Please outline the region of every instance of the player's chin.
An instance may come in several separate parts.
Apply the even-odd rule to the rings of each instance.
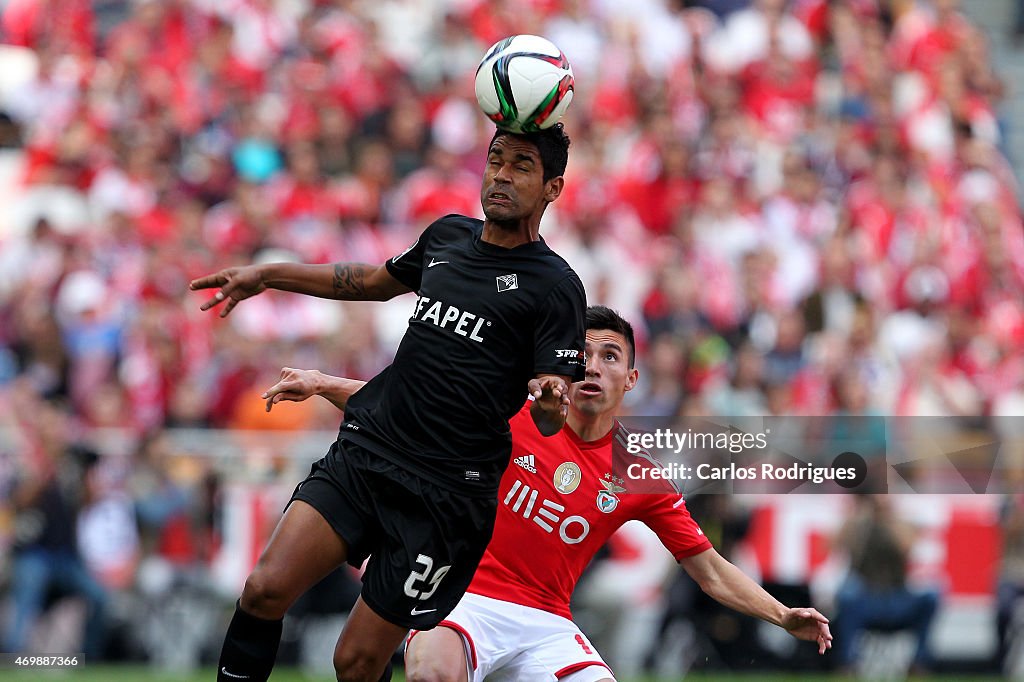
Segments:
[[[497,203],[488,201],[483,204],[483,212],[488,221],[492,222],[500,226],[507,225],[511,226],[516,225],[522,218],[522,212],[514,205],[504,202]]]

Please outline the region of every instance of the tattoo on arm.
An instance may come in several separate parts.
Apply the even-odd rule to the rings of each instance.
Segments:
[[[366,295],[364,280],[364,266],[359,264],[341,263],[336,263],[334,267],[333,288],[335,297],[345,299],[364,299]]]

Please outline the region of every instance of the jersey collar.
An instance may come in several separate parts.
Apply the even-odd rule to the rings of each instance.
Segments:
[[[538,241],[533,241],[524,243],[512,248],[507,248],[486,242],[482,241],[482,233],[478,232],[474,237],[473,242],[473,246],[478,252],[489,255],[503,256],[513,253],[530,253],[544,251],[548,250],[548,246],[541,236]]]
[[[611,430],[599,439],[592,441],[584,441],[567,425],[563,426],[563,431],[574,444],[582,450],[596,449],[608,446],[612,442],[614,435],[620,426],[617,421],[613,426]]]

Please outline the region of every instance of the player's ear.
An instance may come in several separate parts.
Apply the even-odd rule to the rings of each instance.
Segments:
[[[555,201],[560,195],[564,186],[564,179],[562,176],[558,176],[549,180],[545,183],[545,189],[544,200],[549,203]]]
[[[633,389],[637,382],[639,375],[638,369],[634,367],[635,368],[630,369],[627,375],[626,380],[625,387],[624,391],[629,391]]]

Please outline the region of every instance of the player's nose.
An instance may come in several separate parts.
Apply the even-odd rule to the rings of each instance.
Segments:
[[[509,183],[511,178],[511,169],[510,164],[501,164],[495,172],[494,177],[495,181],[506,183]]]

